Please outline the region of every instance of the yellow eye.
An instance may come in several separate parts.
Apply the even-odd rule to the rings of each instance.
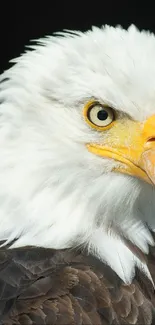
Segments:
[[[114,113],[113,108],[102,105],[99,103],[95,102],[87,105],[86,106],[84,110],[84,115],[88,123],[93,127],[97,129],[101,130],[110,125],[114,120]]]

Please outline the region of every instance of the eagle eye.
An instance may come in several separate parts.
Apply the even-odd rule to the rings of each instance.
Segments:
[[[87,104],[84,110],[84,115],[88,123],[93,127],[99,130],[101,130],[110,125],[114,120],[114,112],[113,108],[106,106],[103,105],[97,102],[94,102],[90,104]]]

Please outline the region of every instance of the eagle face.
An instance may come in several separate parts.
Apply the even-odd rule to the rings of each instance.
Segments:
[[[155,225],[154,217],[155,213],[155,94],[155,36],[147,32],[139,32],[133,25],[127,30],[106,26],[100,29],[96,27],[86,33],[72,32],[47,38],[38,41],[38,45],[32,47],[33,51],[29,51],[13,62],[17,63],[1,76],[0,95],[1,105],[0,128],[0,239],[7,242],[16,241],[11,247],[31,245],[53,248],[84,247],[91,253],[110,265],[125,282],[130,282],[134,274],[135,265],[142,268],[150,278],[147,268],[128,245],[128,241],[138,248],[142,253],[147,254],[149,250],[149,245],[155,245],[150,230],[154,231]]]

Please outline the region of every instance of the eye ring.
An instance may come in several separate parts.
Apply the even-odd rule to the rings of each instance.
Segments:
[[[86,104],[86,105],[84,108],[84,116],[87,123],[92,127],[96,129],[101,131],[107,129],[111,127],[115,119],[115,117],[113,108],[110,107],[102,104],[96,101],[94,103],[94,101]]]

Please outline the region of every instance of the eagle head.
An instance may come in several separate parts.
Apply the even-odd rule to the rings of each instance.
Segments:
[[[85,32],[66,32],[41,39],[18,59],[12,60],[15,64],[1,75],[0,92],[0,222],[0,239],[8,243],[14,242],[11,247],[19,247],[27,245],[39,246],[57,249],[82,247],[112,267],[119,276],[127,283],[131,281],[136,266],[143,269],[149,277],[148,268],[134,252],[134,246],[144,255],[149,252],[149,245],[155,245],[152,236],[155,226],[155,49],[155,38],[153,34],[144,31],[140,32],[133,25],[127,30],[117,27],[104,26]]]

